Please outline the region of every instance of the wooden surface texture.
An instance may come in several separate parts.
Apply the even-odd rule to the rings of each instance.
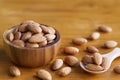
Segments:
[[[4,31],[14,25],[16,25],[25,20],[33,20],[37,22],[46,24],[50,25],[54,27],[60,32],[62,40],[61,39],[61,44],[60,49],[56,58],[63,58],[66,56],[62,51],[64,47],[69,46],[76,46],[72,44],[71,43],[71,39],[78,37],[86,37],[97,29],[97,26],[101,24],[110,26],[114,29],[111,33],[103,34],[102,32],[100,39],[98,40],[93,41],[89,41],[88,44],[81,46],[77,46],[80,50],[80,52],[76,55],[75,55],[80,61],[82,57],[83,56],[87,54],[88,54],[85,50],[88,45],[93,45],[97,47],[100,51],[101,55],[102,54],[109,52],[113,49],[105,49],[101,48],[101,47],[105,41],[110,40],[114,40],[118,42],[120,44],[120,0],[0,0],[0,80],[39,80],[35,77],[34,76],[36,71],[40,69],[45,69],[49,71],[52,75],[53,76],[53,80],[118,80],[120,79],[120,75],[113,72],[113,70],[114,66],[119,65],[120,65],[120,58],[116,59],[112,64],[110,69],[106,72],[102,74],[96,75],[90,74],[82,70],[79,66],[77,67],[73,67],[72,70],[71,74],[65,77],[61,77],[57,75],[57,71],[51,71],[50,66],[50,65],[45,66],[32,69],[19,67],[21,71],[21,75],[20,77],[16,77],[14,78],[9,76],[8,71],[9,66],[14,65],[8,58],[5,54],[5,50],[4,52],[3,47],[2,35]],[[119,48],[120,46],[120,45],[118,45]]]

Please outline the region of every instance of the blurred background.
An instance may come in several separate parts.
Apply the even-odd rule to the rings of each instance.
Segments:
[[[16,25],[25,20],[34,20],[37,22],[47,24],[54,27],[58,29],[63,36],[62,35],[63,39],[65,35],[65,38],[76,35],[77,36],[82,35],[80,34],[84,32],[82,31],[88,30],[83,34],[87,34],[92,30],[98,26],[96,25],[102,24],[109,25],[107,26],[112,26],[117,30],[118,30],[118,26],[117,28],[116,25],[119,26],[120,16],[120,0],[73,0],[75,1],[71,0],[0,0],[0,35],[8,28],[14,25]],[[71,35],[71,31],[72,29],[72,33]],[[79,31],[80,29],[81,33]],[[67,30],[69,31],[66,31]]]

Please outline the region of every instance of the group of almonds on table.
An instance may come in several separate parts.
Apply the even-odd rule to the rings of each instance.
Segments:
[[[37,30],[33,29],[35,30],[28,28],[29,32],[25,33],[24,32],[24,36],[22,36],[22,37],[16,40],[14,39],[15,37],[14,35],[13,38],[9,38],[9,36],[8,35],[8,39],[13,42],[13,44],[20,46],[31,47],[35,47],[44,46],[48,44],[54,40],[56,36],[55,35],[55,30],[51,27],[46,26],[48,27],[44,26],[46,25],[41,25],[42,30],[44,30],[44,33],[40,34],[35,34],[36,31],[41,31],[40,29],[38,30]],[[77,53],[79,53],[79,49],[75,47],[71,47],[72,46],[68,47],[65,47],[64,49],[64,53],[68,55],[64,58],[64,62],[62,59],[58,59],[54,60],[51,66],[51,69],[54,71],[58,70],[58,75],[63,76],[63,77],[69,75],[71,73],[72,69],[71,67],[77,65],[79,61],[74,55]],[[97,52],[99,52],[99,50],[94,46],[89,46],[86,49],[89,53],[93,53],[93,56],[85,55],[82,59],[81,61],[87,65],[84,67],[90,70],[94,70],[93,71],[97,70],[97,71],[105,69],[105,63],[102,62],[105,62],[105,58],[102,58],[101,54]],[[94,32],[90,35],[89,35],[88,39],[93,40],[99,39],[100,35],[100,32],[106,32],[104,33],[111,32],[112,30],[112,28],[105,26],[99,26],[98,29],[99,32]],[[40,69],[40,70],[36,72],[36,76],[41,79],[44,80],[52,80],[52,76],[48,71],[44,69]],[[89,41],[85,38],[74,38],[76,39],[72,39],[72,43],[78,45],[82,45],[87,43]],[[11,66],[9,69],[10,74],[13,76],[20,76],[21,74],[20,70],[15,66]],[[104,47],[107,48],[112,48],[116,47],[118,43],[115,41],[107,41],[104,43]],[[35,41],[33,37],[37,35],[44,35],[42,34],[46,35],[41,38],[42,39],[43,39],[42,41],[38,42]],[[21,27],[21,25],[23,26],[28,24],[30,25],[28,26],[35,25],[35,27],[38,23],[33,22],[31,23],[33,24],[29,24],[30,21],[20,24]],[[114,69],[114,70],[116,73],[120,73],[120,66],[116,66]],[[16,44],[16,41],[20,41],[19,39],[22,39],[22,43],[24,44],[20,45],[22,44]],[[64,67],[62,67],[65,62],[68,66]],[[30,34],[30,36],[24,37],[25,35],[26,34]],[[31,42],[35,42],[35,45],[31,44]],[[27,31],[22,31],[20,28],[19,31],[25,32]],[[32,36],[31,38],[27,38],[31,36]],[[34,35],[31,34],[34,33]],[[14,34],[9,34],[12,35]],[[19,34],[18,32],[17,34]],[[52,34],[52,38],[51,36]],[[99,57],[99,61],[98,59]],[[48,28],[50,29],[47,29]],[[48,34],[50,35],[47,35]],[[26,42],[27,41],[29,42]]]

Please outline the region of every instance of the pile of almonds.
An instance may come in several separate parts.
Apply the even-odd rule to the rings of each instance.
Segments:
[[[17,46],[22,47],[38,47],[45,46],[50,43],[54,42],[54,41],[56,37],[56,32],[54,28],[43,24],[40,24],[31,20],[28,20],[23,22],[19,25],[18,25],[15,27],[13,29],[9,34],[8,32],[7,38],[10,42]]]
[[[82,61],[86,69],[90,70],[91,71],[101,71],[107,68],[107,66],[110,66],[106,64],[108,63],[106,62],[108,62],[106,57],[102,57],[99,53],[94,53],[94,55],[93,56],[89,56],[87,55],[82,58]]]

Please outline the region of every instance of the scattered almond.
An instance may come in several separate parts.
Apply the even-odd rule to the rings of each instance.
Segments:
[[[88,46],[86,50],[91,53],[95,53],[100,51],[94,46]]]
[[[98,27],[98,30],[101,32],[111,32],[112,30],[112,28],[110,27],[101,25],[101,26]]]
[[[15,76],[16,77],[21,75],[21,73],[19,69],[15,66],[10,66],[9,68],[9,72],[11,76]]]
[[[58,73],[59,75],[64,77],[65,76],[69,75],[70,74],[72,70],[71,67],[62,67],[64,68],[60,69]]]
[[[89,39],[94,40],[98,39],[100,37],[100,33],[98,32],[93,32],[89,37]]]
[[[52,70],[56,70],[60,69],[63,65],[63,60],[61,59],[57,59],[53,62],[52,66]]]
[[[78,59],[76,57],[72,56],[66,56],[64,60],[66,64],[68,64],[70,66],[74,66],[78,64]]]
[[[77,44],[75,45],[79,45],[86,44],[88,42],[87,39],[83,38],[76,38],[72,40],[72,43]]]
[[[117,46],[119,44],[115,41],[109,40],[111,41],[107,41],[104,43],[104,47],[109,48],[113,48]]]
[[[79,52],[79,49],[75,47],[66,47],[65,46],[64,51],[66,54],[74,55]]]
[[[37,77],[43,80],[52,80],[52,78],[51,74],[47,71],[43,69],[42,69],[38,71],[37,70],[36,75]]]

